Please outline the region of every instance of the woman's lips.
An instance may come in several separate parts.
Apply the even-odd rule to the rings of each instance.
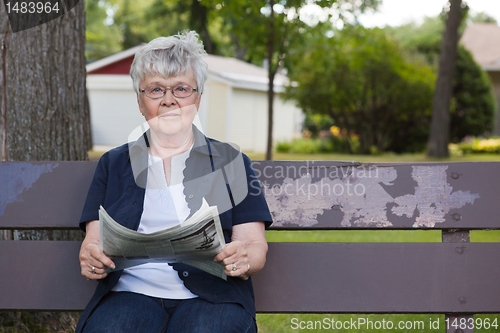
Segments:
[[[165,114],[161,114],[159,117],[165,118],[169,118],[178,116],[181,114],[175,113],[163,113]]]

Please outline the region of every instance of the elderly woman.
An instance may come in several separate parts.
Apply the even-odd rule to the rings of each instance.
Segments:
[[[82,315],[75,332],[256,332],[254,296],[250,277],[262,269],[266,261],[267,246],[264,229],[272,220],[250,160],[231,146],[206,137],[193,123],[198,111],[208,70],[202,58],[206,54],[196,32],[185,32],[176,36],[156,38],[137,54],[130,69],[140,111],[149,125],[149,129],[135,141],[112,150],[103,155],[98,164],[88,194],[80,224],[86,235],[81,247],[80,260],[82,275],[88,279],[99,280],[95,293]],[[105,270],[115,268],[114,262],[100,250],[98,212],[101,204],[113,219],[124,226],[142,233],[156,232],[179,224],[199,209],[204,198],[212,206],[217,206],[227,247],[213,259],[223,265],[227,280],[209,274],[183,263],[149,263],[109,273]]]

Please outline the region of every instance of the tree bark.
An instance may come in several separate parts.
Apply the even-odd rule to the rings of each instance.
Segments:
[[[274,6],[275,0],[270,0],[270,5],[271,11],[269,21],[269,28],[268,51],[268,78],[269,82],[268,91],[268,122],[267,141],[266,156],[266,160],[272,160],[273,138],[273,116],[274,86],[274,78],[276,72],[273,67],[273,60],[275,37]]]
[[[202,38],[205,49],[207,53],[211,54],[215,54],[216,50],[216,46],[213,42],[211,38],[210,34],[208,30],[208,8],[199,1],[197,0],[193,0],[191,5],[190,16],[190,25],[191,29],[196,30]]]
[[[85,42],[85,24],[84,1],[80,1],[77,6],[62,16],[49,22],[24,31],[12,33],[5,10],[0,11],[0,34],[3,46],[0,70],[2,78],[1,100],[2,110],[2,160],[17,161],[70,160],[84,160],[88,158],[87,152],[91,147],[89,111],[86,95]]]
[[[433,102],[431,127],[427,150],[427,155],[431,157],[448,157],[449,153],[448,149],[450,128],[450,101],[452,93],[453,78],[456,64],[458,41],[458,30],[462,17],[462,0],[450,0],[450,8],[446,22],[446,26],[441,47],[438,75]]]

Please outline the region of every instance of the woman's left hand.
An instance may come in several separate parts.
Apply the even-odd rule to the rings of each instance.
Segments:
[[[214,260],[222,263],[225,267],[224,271],[227,276],[238,277],[245,280],[260,271],[263,267],[265,263],[268,246],[265,237],[265,228],[263,222],[252,222],[234,225],[231,242],[227,244],[223,251],[216,256]]]
[[[215,257],[215,261],[221,262],[225,267],[225,274],[229,276],[238,277],[246,280],[249,276],[248,272],[250,271],[250,265],[247,251],[243,242],[239,241],[232,241],[231,243],[227,244],[223,251]]]

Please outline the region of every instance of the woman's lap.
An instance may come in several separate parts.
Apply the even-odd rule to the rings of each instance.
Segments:
[[[255,321],[246,311],[242,306],[232,303],[221,303],[215,304],[198,298],[185,301],[178,305],[171,317],[168,326],[167,333],[187,332],[206,333],[226,332],[243,333],[257,332]]]
[[[87,320],[83,330],[86,333],[116,333],[123,332],[152,333],[164,332],[166,326],[168,322],[169,316],[159,304],[152,299],[143,295],[132,293],[119,292],[108,294],[100,303]]]
[[[161,300],[134,293],[120,292],[111,293],[104,298],[86,322],[83,332],[88,333],[111,332],[157,333],[155,332],[197,333],[234,332],[241,333],[257,331],[254,319],[239,304],[225,303],[214,304],[198,298],[183,300]]]

